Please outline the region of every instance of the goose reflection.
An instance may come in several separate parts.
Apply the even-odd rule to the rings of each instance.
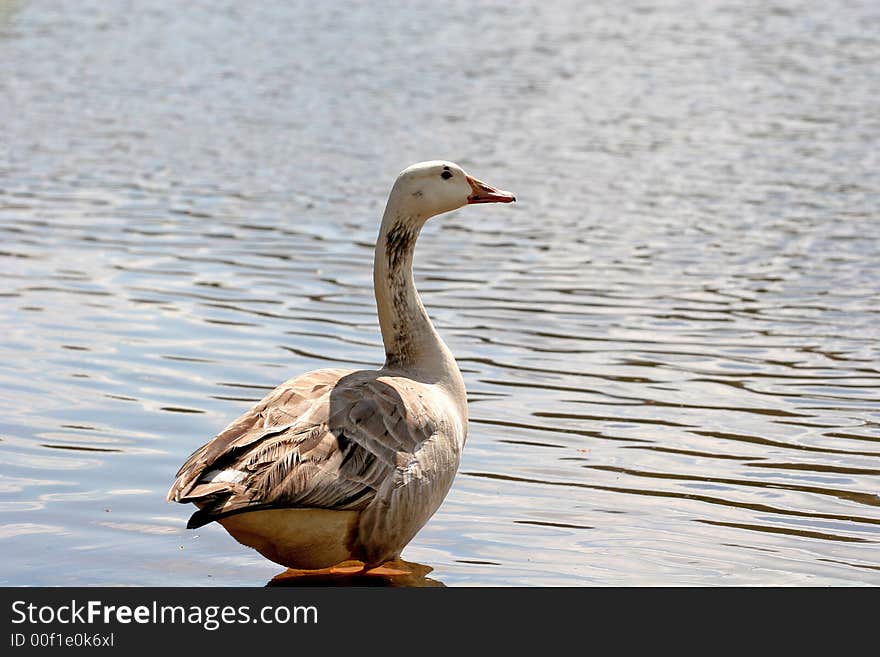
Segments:
[[[430,566],[396,559],[371,570],[364,570],[363,564],[356,562],[349,562],[318,571],[289,569],[273,577],[265,586],[269,587],[409,587],[413,588],[428,587],[445,587],[444,583],[426,576],[434,569]]]

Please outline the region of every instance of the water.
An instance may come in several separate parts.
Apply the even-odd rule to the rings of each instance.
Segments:
[[[377,366],[382,359],[369,270],[379,217],[395,173],[420,159],[448,158],[518,197],[517,205],[468,208],[428,224],[417,250],[417,281],[436,324],[459,360],[470,395],[472,422],[461,471],[443,507],[403,553],[444,585],[880,585],[880,226],[880,68],[880,9],[876,2],[619,3],[539,2],[375,4],[179,2],[14,2],[0,1],[0,479],[0,584],[261,585],[283,571],[214,527],[184,530],[190,507],[164,504],[165,493],[184,457],[277,384],[291,375],[328,365]]]

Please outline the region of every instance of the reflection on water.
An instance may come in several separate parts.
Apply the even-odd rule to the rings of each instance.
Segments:
[[[457,212],[427,226],[417,252],[417,279],[427,307],[462,366],[470,397],[471,430],[460,474],[444,506],[403,553],[446,585],[788,584],[880,584],[880,418],[878,178],[880,13],[871,1],[826,8],[807,2],[743,5],[679,1],[644,7],[558,2],[489,3],[483,12],[462,1],[407,7],[208,3],[151,3],[150,8],[98,2],[0,3],[0,317],[0,539],[2,584],[276,584],[277,566],[237,544],[219,527],[183,530],[190,509],[162,501],[175,471],[193,449],[287,377],[321,366],[377,366],[383,354],[372,298],[371,249],[388,188],[401,167],[422,159],[445,157],[518,194],[517,207]]]
[[[335,586],[358,587],[444,587],[443,583],[426,576],[433,570],[430,566],[402,561],[397,561],[366,572],[353,568],[337,568],[338,572],[298,571],[288,569],[272,578],[265,586],[269,587],[312,587]]]

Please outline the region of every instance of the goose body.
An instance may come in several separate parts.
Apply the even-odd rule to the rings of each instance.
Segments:
[[[391,191],[381,225],[374,258],[374,284],[379,321],[386,353],[385,365],[379,370],[321,369],[287,380],[188,458],[167,495],[169,500],[198,506],[187,527],[195,528],[216,520],[238,541],[282,565],[303,569],[325,568],[353,559],[371,567],[396,558],[442,503],[456,474],[467,433],[467,403],[463,379],[451,353],[435,330],[415,288],[412,272],[413,251],[420,229],[430,217],[473,203],[513,202],[514,196],[483,184],[451,162],[435,161],[412,165],[399,175]]]

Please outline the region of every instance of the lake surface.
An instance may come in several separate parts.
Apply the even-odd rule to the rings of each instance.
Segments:
[[[517,205],[467,208],[428,223],[416,253],[417,281],[430,314],[460,363],[470,396],[471,426],[461,469],[446,502],[403,554],[429,569],[428,582],[454,585],[880,585],[880,5],[876,2],[530,2],[306,3],[0,1],[0,585],[263,585],[284,570],[213,527],[185,530],[192,509],[163,499],[182,460],[283,379],[326,366],[380,366],[383,356],[372,295],[372,250],[386,196],[398,171],[415,161],[444,158],[517,195]]]

